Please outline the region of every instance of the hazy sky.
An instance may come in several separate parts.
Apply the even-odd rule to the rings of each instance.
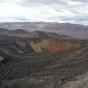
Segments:
[[[18,22],[20,21],[25,22],[34,21],[32,22],[38,21],[55,22],[67,22],[80,24],[84,24],[88,25],[88,0],[0,0],[0,22]]]

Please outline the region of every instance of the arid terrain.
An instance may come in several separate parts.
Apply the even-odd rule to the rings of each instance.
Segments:
[[[22,29],[26,30],[30,32],[31,31],[40,30],[38,31],[52,32],[63,35],[74,37],[80,39],[88,39],[88,26],[86,26],[78,24],[63,23],[51,22],[9,22],[11,23],[7,22],[5,23],[0,23],[0,28],[6,28],[12,30],[18,29]]]
[[[1,29],[0,27],[0,88],[88,88],[88,62],[88,36],[87,38],[88,31],[88,27],[82,25],[64,24],[52,23],[32,23],[24,24],[26,27],[25,26],[23,27],[23,22],[21,26],[20,23],[13,23],[19,26],[18,27],[9,23],[4,23],[2,24],[4,25],[0,24]],[[68,33],[72,33],[72,37],[71,34]],[[38,25],[36,26],[35,24],[36,24]],[[65,31],[64,32],[64,33],[61,32]],[[13,26],[13,30],[12,28]]]

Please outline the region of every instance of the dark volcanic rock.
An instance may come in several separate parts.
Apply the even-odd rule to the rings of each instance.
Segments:
[[[1,37],[0,38],[0,88],[41,88],[62,88],[63,84],[64,84],[69,81],[75,80],[75,77],[78,75],[85,74],[83,73],[88,72],[88,41],[86,40],[77,39],[73,39],[69,37],[52,33],[48,33],[37,31],[33,31],[35,32],[29,32],[30,36],[34,36],[30,38],[28,37],[23,37],[23,35],[20,37],[16,36],[6,35],[5,34]],[[41,25],[37,23],[35,23],[38,25]],[[31,28],[33,26],[32,24]],[[17,33],[20,34],[20,33],[21,32]],[[23,34],[25,34],[24,32]],[[21,33],[22,35],[22,32]]]

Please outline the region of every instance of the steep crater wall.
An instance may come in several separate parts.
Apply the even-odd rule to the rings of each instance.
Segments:
[[[33,42],[31,42],[29,43],[36,52],[48,51],[49,52],[53,53],[59,51],[66,50],[66,49],[79,48],[80,46],[80,44],[77,44],[69,42],[58,42],[50,40],[43,40],[37,43]]]
[[[68,49],[78,48],[82,46],[78,43],[75,43],[67,41],[62,42],[64,41],[61,42],[61,41],[48,40],[42,40],[37,42],[33,41],[24,43],[26,42],[17,42],[17,44],[21,47],[22,47],[28,51],[33,52],[38,52],[36,53],[40,52],[44,52],[42,51],[47,52],[48,52],[52,53],[65,50]]]

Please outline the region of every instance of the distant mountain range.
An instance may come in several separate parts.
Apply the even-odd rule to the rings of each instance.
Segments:
[[[4,28],[12,30],[18,29],[22,29],[28,31],[33,31],[37,30],[41,31],[52,32],[62,35],[71,36],[71,37],[84,38],[88,38],[88,26],[81,25],[77,24],[64,23],[50,22],[13,22],[11,23],[8,22],[4,23],[0,23],[0,28]]]
[[[0,28],[0,38],[12,37],[17,38],[49,38],[62,39],[68,39],[72,37],[68,36],[58,34],[51,32],[46,32],[37,30],[33,31],[30,32],[23,29],[10,30],[5,28]]]

